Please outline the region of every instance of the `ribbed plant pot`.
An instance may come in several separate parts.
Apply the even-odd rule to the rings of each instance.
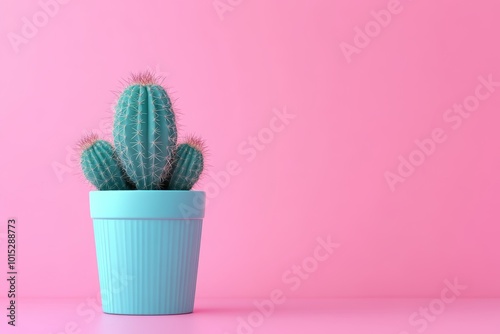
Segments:
[[[90,191],[90,208],[94,229],[98,269],[103,311],[110,314],[153,315],[193,313],[202,227],[205,203],[205,193],[200,191],[150,191],[133,190],[129,191]]]

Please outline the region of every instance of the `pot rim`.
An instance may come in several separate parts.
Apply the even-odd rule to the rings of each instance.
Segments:
[[[95,190],[89,192],[90,208],[91,217],[94,219],[158,219],[172,219],[179,220],[202,219],[204,216],[206,195],[204,191],[188,190]]]

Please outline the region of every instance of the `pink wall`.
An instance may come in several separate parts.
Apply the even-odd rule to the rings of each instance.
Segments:
[[[233,160],[239,166],[227,182],[217,187],[209,174],[198,188],[210,191],[203,237],[198,289],[198,297],[266,296],[274,289],[289,289],[290,296],[431,296],[439,294],[446,278],[467,285],[465,296],[500,296],[500,193],[500,86],[482,84],[478,76],[500,83],[499,1],[463,1],[315,0],[306,1],[232,0],[209,1],[119,1],[61,1],[59,7],[45,7],[53,16],[44,15],[39,1],[1,1],[0,80],[1,217],[14,216],[19,220],[20,291],[23,297],[96,295],[98,287],[92,228],[87,199],[89,190],[66,148],[74,144],[84,131],[104,130],[120,80],[133,71],[152,69],[165,77],[181,113],[184,134],[196,132],[205,138],[210,149],[210,172],[222,173]],[[318,263],[310,257],[318,246],[317,239],[329,236],[337,244],[329,257]],[[31,21],[43,26],[22,32],[23,17]],[[402,175],[397,176],[400,156],[419,166],[401,166]],[[290,271],[294,264],[307,266],[308,276]],[[265,143],[253,150],[250,137],[259,135]],[[273,118],[285,110],[292,116],[284,121]],[[354,32],[367,24],[371,37]],[[416,141],[423,141],[428,154],[419,153]],[[370,23],[374,9],[383,25]],[[472,112],[449,108],[462,103]],[[385,177],[389,174],[394,182],[392,189]]]

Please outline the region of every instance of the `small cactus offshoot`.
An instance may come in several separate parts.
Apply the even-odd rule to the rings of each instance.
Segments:
[[[191,136],[185,143],[177,144],[177,129],[176,120],[171,101],[166,91],[160,84],[154,74],[147,72],[132,76],[129,84],[119,96],[115,109],[115,115],[113,127],[114,147],[108,142],[100,139],[95,135],[88,136],[80,141],[81,156],[81,167],[86,178],[100,190],[190,190],[200,177],[204,167],[204,145],[201,139]]]
[[[178,145],[175,153],[170,177],[168,183],[167,189],[176,190],[190,190],[198,180],[204,168],[204,152],[205,150],[203,142],[199,138],[191,137],[184,143]]]
[[[81,164],[84,175],[95,187],[101,190],[115,190],[130,189],[130,187],[126,181],[124,172],[121,167],[117,156],[111,144],[106,141],[98,139],[97,135],[92,134],[82,139],[80,143],[81,155]]]

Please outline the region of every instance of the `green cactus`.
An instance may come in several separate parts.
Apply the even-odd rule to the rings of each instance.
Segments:
[[[100,190],[113,190],[132,189],[126,180],[126,177],[121,167],[117,156],[111,144],[103,140],[99,140],[97,136],[93,134],[86,137],[80,142],[81,156],[81,164],[84,175],[90,182]]]
[[[204,143],[198,138],[192,137],[185,143],[178,145],[175,153],[170,176],[168,182],[167,189],[172,190],[190,190],[200,177],[204,167]]]
[[[184,143],[177,146],[177,131],[176,120],[171,101],[164,88],[158,84],[157,78],[150,72],[133,75],[130,83],[119,96],[115,109],[115,117],[113,131],[115,150],[110,143],[98,139],[96,135],[87,136],[80,142],[81,154],[81,167],[87,179],[100,190],[190,190],[200,177],[204,167],[204,144],[199,138],[191,137]]]
[[[177,131],[175,117],[170,99],[163,87],[155,83],[154,75],[147,73],[132,78],[132,84],[125,89],[119,98],[115,109],[116,113],[113,133],[116,150],[127,174],[138,189],[145,190],[159,189],[163,180],[166,176],[165,167],[171,159],[177,140]]]

